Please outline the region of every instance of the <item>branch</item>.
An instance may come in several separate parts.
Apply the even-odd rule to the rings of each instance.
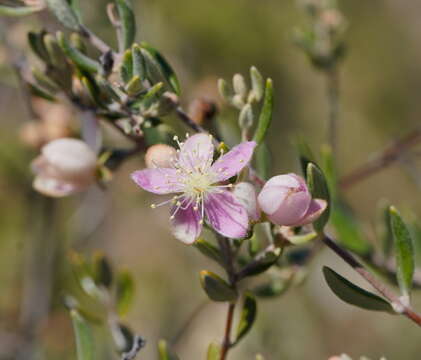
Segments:
[[[401,299],[397,296],[389,289],[369,272],[365,269],[361,263],[356,260],[354,256],[341,247],[334,241],[326,235],[321,239],[325,244],[340,257],[350,266],[364,278],[368,283],[388,300],[392,305],[397,312],[405,316],[416,324],[421,327],[421,316],[415,312],[408,306],[402,303]]]
[[[346,189],[365,179],[375,173],[389,166],[400,159],[401,155],[412,147],[421,142],[421,127],[417,127],[417,128],[388,146],[379,154],[373,158],[343,177],[339,182],[339,186],[343,189]]]

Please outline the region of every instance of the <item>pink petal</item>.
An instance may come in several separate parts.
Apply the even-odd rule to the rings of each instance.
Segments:
[[[202,226],[200,222],[201,217],[200,212],[193,209],[194,205],[193,203],[185,209],[181,208],[176,211],[175,207],[172,209],[172,213],[176,212],[172,221],[173,231],[174,236],[179,240],[187,244],[192,244],[199,236],[202,230]]]
[[[158,194],[165,194],[179,192],[182,190],[182,185],[179,180],[179,177],[175,169],[165,168],[158,168],[154,169],[146,169],[134,172],[131,176],[134,182],[142,188],[147,191]]]
[[[239,173],[249,162],[253,154],[254,149],[257,144],[253,141],[248,142],[244,142],[236,146],[230,151],[226,154],[222,156],[212,165],[212,169],[217,175],[217,181],[222,181],[226,180]]]
[[[257,201],[257,196],[255,188],[251,183],[245,182],[241,182],[236,184],[232,192],[238,202],[243,205],[247,212],[250,219],[257,222],[260,218],[260,210]]]
[[[231,238],[243,238],[247,233],[249,224],[249,220],[246,209],[239,203],[231,193],[227,191],[224,191],[220,193],[212,193],[207,195],[204,206],[207,219],[213,228],[222,235]]]
[[[327,203],[325,200],[319,199],[313,199],[311,202],[309,207],[306,213],[302,219],[296,224],[293,226],[300,226],[308,224],[313,222],[324,212],[327,207]]]
[[[210,165],[213,159],[214,147],[212,141],[212,139],[209,135],[201,133],[192,136],[186,139],[185,143],[181,147],[178,160],[181,166],[186,169],[193,169],[199,165],[201,166],[207,163]]]

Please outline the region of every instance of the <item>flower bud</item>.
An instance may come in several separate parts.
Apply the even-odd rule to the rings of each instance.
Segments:
[[[167,168],[171,167],[171,162],[173,158],[177,155],[176,149],[174,147],[164,144],[157,144],[149,147],[145,155],[145,159],[146,167],[151,168]]]
[[[34,160],[31,165],[33,171],[36,175],[33,186],[39,192],[52,197],[60,197],[70,195],[82,191],[92,184],[95,180],[96,160],[96,155],[83,141],[70,138],[63,138],[50,142],[41,149],[41,155]]]
[[[291,174],[279,175],[271,178],[266,183],[258,196],[258,203],[262,211],[266,213],[270,221],[278,225],[291,226],[301,226],[315,221],[325,209],[327,205],[326,201],[318,199],[313,199],[304,180],[296,174],[290,173]]]
[[[258,221],[260,218],[260,209],[257,200],[257,194],[255,189],[253,185],[247,182],[242,182],[235,185],[233,192],[234,195],[241,205],[243,205],[247,212],[250,220],[254,221]]]

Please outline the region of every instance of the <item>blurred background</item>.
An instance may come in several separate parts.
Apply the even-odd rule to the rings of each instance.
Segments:
[[[204,359],[208,342],[220,340],[224,326],[226,305],[204,304],[205,296],[199,285],[198,271],[214,267],[197,252],[172,238],[169,230],[167,209],[149,210],[155,197],[138,189],[129,178],[129,173],[144,166],[140,156],[128,162],[118,171],[106,192],[94,189],[82,195],[52,203],[30,192],[31,176],[28,163],[38,154],[23,142],[22,126],[30,116],[24,105],[15,74],[8,61],[6,43],[27,52],[26,31],[45,27],[55,29],[54,20],[42,15],[16,20],[1,20],[0,68],[0,359],[12,359],[10,352],[18,341],[16,333],[23,321],[38,328],[41,342],[36,346],[40,359],[75,359],[74,343],[70,320],[62,304],[63,263],[68,249],[72,248],[83,253],[102,250],[115,266],[129,269],[136,278],[136,301],[125,321],[138,333],[147,338],[147,345],[138,359],[156,359],[156,343],[159,338],[173,339],[196,308],[202,309],[174,346],[181,359],[188,360]],[[271,174],[300,171],[292,139],[302,134],[315,149],[325,140],[327,111],[324,77],[310,66],[308,59],[292,44],[291,35],[294,28],[306,22],[303,13],[293,0],[221,0],[205,1],[183,0],[134,0],[140,32],[137,39],[147,41],[163,52],[178,74],[183,90],[182,102],[187,106],[194,98],[203,97],[221,104],[215,85],[219,77],[229,78],[236,72],[247,74],[251,65],[256,65],[265,76],[274,79],[276,95],[276,112],[268,140],[273,160]],[[374,153],[420,124],[421,110],[421,42],[419,36],[421,3],[408,0],[374,0],[370,1],[342,1],[340,5],[348,21],[346,57],[340,68],[341,104],[338,162],[340,174],[344,175],[369,158]],[[345,352],[354,357],[365,355],[375,359],[385,356],[389,359],[419,359],[419,330],[405,318],[364,311],[341,302],[327,288],[321,274],[321,265],[328,265],[358,282],[345,265],[326,250],[311,264],[306,282],[279,298],[260,302],[256,327],[230,355],[232,360],[252,359],[257,352],[269,359],[326,359],[331,355]],[[376,211],[379,200],[386,198],[407,214],[421,215],[420,177],[421,157],[416,158],[397,163],[348,189],[345,196],[363,222],[367,237],[374,242]],[[105,14],[106,0],[92,0],[83,4],[85,21],[100,37],[115,45],[114,34]],[[106,336],[99,325],[95,330],[102,359],[116,358],[109,346],[104,345]],[[236,114],[222,105],[218,116],[221,123]],[[414,307],[421,310],[421,294],[414,293]],[[66,110],[54,117],[73,117],[72,113]],[[36,215],[41,212],[48,214],[48,219],[43,221]],[[30,314],[22,313],[22,309],[33,309]],[[50,303],[51,311],[46,315]]]

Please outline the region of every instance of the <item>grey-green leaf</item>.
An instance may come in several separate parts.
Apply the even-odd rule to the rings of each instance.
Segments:
[[[119,40],[120,44],[120,50],[123,51],[131,47],[134,41],[136,34],[136,22],[133,10],[133,6],[130,0],[115,0],[120,20],[121,26],[121,31]]]
[[[257,128],[255,132],[253,140],[258,144],[261,144],[265,138],[266,134],[271,122],[273,113],[274,94],[273,91],[273,83],[271,79],[267,79],[266,83],[265,92],[264,102],[262,108],[259,118]]]
[[[149,53],[152,57],[157,66],[159,67],[162,74],[171,87],[174,92],[179,96],[181,92],[181,88],[177,77],[174,70],[168,62],[160,52],[145,42],[141,42],[141,47]]]
[[[330,268],[324,265],[323,269],[323,273],[326,281],[330,289],[342,300],[347,303],[367,310],[378,311],[382,311],[391,313],[395,313],[391,305],[386,300],[353,284]]]
[[[411,236],[407,227],[396,208],[392,206],[389,209],[391,226],[393,234],[397,269],[397,280],[402,293],[405,296],[409,296],[412,287],[412,283],[414,272],[414,251]]]
[[[200,279],[202,287],[205,291],[209,298],[214,301],[221,302],[232,301],[236,299],[238,295],[235,289],[232,288],[227,282],[217,275],[209,271],[204,270],[200,272]]]
[[[328,185],[323,173],[318,166],[310,162],[307,166],[306,176],[308,185],[313,198],[318,199],[322,199],[326,201],[328,205],[327,208],[321,215],[313,224],[316,231],[320,233],[322,232],[329,219],[331,205],[329,192]]]
[[[62,32],[57,32],[57,38],[58,42],[63,51],[75,64],[78,67],[82,70],[92,73],[96,73],[100,71],[101,65],[96,61],[88,57],[71,45],[69,41],[67,40]]]
[[[178,356],[170,351],[170,350],[166,341],[165,340],[160,340],[158,343],[159,360],[179,360]]]
[[[218,247],[207,241],[201,238],[194,243],[194,245],[202,254],[215,261],[219,264],[224,267],[225,263],[220,251]]]
[[[215,343],[211,343],[208,348],[207,352],[207,356],[206,359],[209,360],[219,360],[220,358],[221,349],[220,345]]]
[[[135,293],[135,283],[131,274],[128,272],[123,271],[118,274],[116,280],[116,301],[117,311],[120,316],[124,316],[128,311],[133,301]]]
[[[45,0],[48,6],[60,22],[66,27],[72,30],[78,31],[80,25],[79,20],[77,15],[69,4],[66,0]]]
[[[241,314],[239,324],[238,322],[235,344],[239,342],[251,329],[255,321],[257,313],[257,303],[255,297],[251,293],[247,292],[244,298],[244,302]]]
[[[72,320],[74,332],[76,340],[77,358],[79,360],[95,360],[94,343],[92,333],[90,327],[82,317],[77,311],[73,309],[70,313]]]

